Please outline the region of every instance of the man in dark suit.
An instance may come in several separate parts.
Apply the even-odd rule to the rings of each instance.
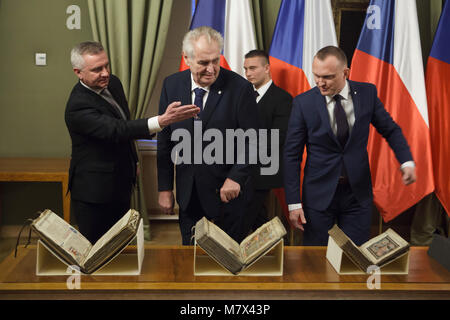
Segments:
[[[179,206],[179,222],[183,245],[192,244],[192,228],[198,220],[204,216],[213,221],[239,243],[246,232],[242,229],[241,222],[248,199],[252,196],[251,176],[254,165],[249,162],[251,140],[244,139],[244,150],[240,150],[234,140],[226,142],[227,135],[240,131],[249,132],[257,128],[256,115],[256,105],[251,84],[239,75],[220,67],[220,57],[223,44],[222,35],[210,27],[199,27],[188,32],[183,39],[183,58],[190,69],[171,75],[165,79],[160,100],[160,114],[164,113],[168,103],[179,100],[183,103],[194,103],[202,109],[197,120],[189,119],[166,127],[158,135],[158,150],[157,154],[159,205],[166,214],[173,214],[174,200],[173,188],[174,170],[174,162],[176,173],[176,193]],[[178,134],[185,135],[181,143],[176,144]],[[241,155],[245,156],[245,161],[236,161]],[[208,152],[216,145],[215,152]],[[214,138],[205,138],[211,134]]]
[[[270,189],[283,187],[283,171],[282,160],[283,148],[287,130],[289,117],[292,106],[292,97],[289,93],[275,85],[272,81],[270,69],[269,58],[266,52],[261,50],[252,50],[245,55],[244,66],[246,78],[253,84],[258,108],[259,120],[259,129],[266,129],[268,134],[267,142],[267,155],[271,155],[274,158],[273,152],[279,151],[275,156],[279,165],[277,173],[266,175],[258,169],[255,178],[255,194],[245,222],[250,224],[250,229],[255,230],[264,223],[268,221],[268,213],[265,204],[269,195]],[[273,151],[270,137],[277,132],[279,136],[275,150]]]
[[[358,246],[368,240],[370,233],[373,194],[367,150],[367,145],[370,123],[386,139],[400,164],[403,181],[406,185],[416,181],[415,167],[410,150],[399,126],[395,123],[378,98],[376,88],[373,84],[356,82],[347,80],[349,71],[345,54],[341,49],[333,46],[320,49],[314,58],[312,69],[317,86],[295,98],[289,124],[284,153],[285,169],[285,184],[286,198],[289,208],[290,219],[294,226],[304,231],[304,245],[327,245],[329,229],[336,223]],[[302,201],[300,197],[300,165],[305,145],[307,154],[302,190]]]
[[[136,180],[137,155],[133,139],[152,137],[153,133],[175,121],[191,118],[200,111],[194,105],[182,106],[177,102],[170,105],[165,113],[160,116],[147,119],[131,120],[127,102],[120,80],[110,73],[108,57],[101,44],[94,42],[82,42],[71,51],[71,60],[73,69],[79,80],[71,92],[65,111],[65,121],[72,140],[72,155],[69,174],[69,189],[71,193],[72,211],[76,219],[80,232],[92,243],[96,241],[129,210],[132,190]]]

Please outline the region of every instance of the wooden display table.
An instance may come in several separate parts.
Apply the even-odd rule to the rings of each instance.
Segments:
[[[19,182],[60,182],[62,187],[62,193],[63,215],[65,221],[70,222],[70,196],[67,192],[68,188],[68,174],[70,162],[70,159],[66,158],[0,158],[0,181]]]
[[[427,247],[411,247],[409,275],[381,275],[381,289],[368,290],[367,283],[369,275],[338,275],[326,259],[326,247],[284,247],[284,272],[282,276],[263,277],[255,276],[194,276],[193,267],[194,248],[178,246],[147,246],[141,276],[81,276],[79,289],[68,290],[66,282],[69,276],[36,276],[36,247],[19,248],[17,258],[10,254],[0,265],[0,299],[187,299],[348,299],[450,299],[450,272],[427,255]]]

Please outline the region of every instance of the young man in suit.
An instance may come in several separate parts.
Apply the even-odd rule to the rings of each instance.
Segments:
[[[195,105],[180,106],[180,102],[175,102],[167,107],[167,111],[162,115],[146,119],[131,120],[127,102],[120,80],[110,73],[108,56],[100,43],[94,42],[83,42],[72,49],[71,60],[74,72],[79,79],[72,91],[68,100],[65,113],[65,120],[72,142],[72,155],[69,174],[69,189],[71,193],[72,210],[80,231],[91,243],[95,242],[129,210],[132,190],[136,180],[137,154],[133,139],[151,138],[153,134],[169,124],[195,116],[200,111]]]
[[[208,27],[199,27],[188,32],[183,39],[183,58],[190,69],[170,75],[164,81],[160,101],[160,114],[164,113],[168,103],[181,100],[182,103],[194,103],[202,109],[197,120],[189,119],[166,127],[158,135],[158,150],[157,157],[159,200],[160,207],[167,214],[173,214],[174,200],[173,188],[174,166],[176,171],[176,193],[179,206],[179,222],[183,245],[192,244],[192,228],[198,220],[204,216],[213,221],[239,243],[246,233],[242,228],[241,221],[245,212],[246,204],[252,196],[251,175],[254,166],[248,161],[250,141],[245,138],[244,155],[246,160],[242,163],[236,160],[236,156],[240,152],[235,143],[223,143],[223,148],[217,147],[216,153],[217,159],[211,162],[203,158],[214,143],[224,142],[228,132],[255,130],[257,126],[255,114],[257,110],[251,84],[239,75],[220,67],[220,58],[223,45],[223,39],[220,33]],[[182,143],[187,147],[181,151],[176,136],[180,133],[188,133]],[[207,139],[203,136],[202,132],[214,133],[217,140],[207,144]],[[234,156],[233,162],[227,160],[232,151]]]
[[[414,162],[406,140],[400,128],[393,120],[377,96],[376,87],[372,84],[347,80],[349,71],[345,54],[341,49],[330,45],[318,51],[314,58],[312,69],[317,86],[295,98],[289,124],[284,153],[286,198],[289,208],[290,219],[293,225],[304,231],[303,245],[327,245],[329,229],[336,223],[358,246],[368,240],[370,233],[373,195],[367,149],[370,123],[386,139],[400,164],[403,181],[406,185],[414,182],[416,178]],[[305,145],[307,154],[302,190],[302,199],[300,199],[300,165]]]
[[[255,194],[245,222],[249,224],[250,229],[255,230],[264,223],[268,221],[268,212],[265,203],[269,195],[270,189],[283,187],[283,171],[282,160],[283,148],[287,130],[289,118],[292,106],[292,97],[289,93],[275,85],[272,81],[268,54],[264,51],[260,50],[252,50],[245,55],[244,66],[246,78],[253,84],[258,108],[259,119],[259,128],[267,130],[267,154],[271,156],[272,148],[270,136],[277,130],[279,137],[277,144],[278,153],[276,155],[279,165],[278,172],[272,175],[265,175],[258,169],[255,178]]]

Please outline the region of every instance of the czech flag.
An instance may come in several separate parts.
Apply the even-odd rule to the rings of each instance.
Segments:
[[[422,57],[416,5],[416,1],[402,0],[389,1],[379,0],[372,0],[368,7],[365,22],[352,61],[350,79],[357,81],[374,83],[377,87],[379,96],[386,109],[401,128],[408,142],[416,165],[417,181],[409,186],[404,186],[399,169],[400,165],[384,139],[371,126],[368,145],[369,158],[372,175],[374,202],[386,223],[415,204],[434,190],[434,186],[431,155],[430,137]]]
[[[315,86],[314,79],[312,72],[312,64],[314,56],[320,48],[330,45],[337,45],[336,36],[332,12],[331,5],[329,0],[299,0],[295,1],[287,0],[283,0],[281,4],[269,52],[272,77],[274,83],[290,93],[294,97],[306,91]]]
[[[450,172],[449,168],[450,160],[450,145],[448,141],[450,134],[450,32],[450,4],[448,0],[444,6],[435,35],[433,44],[430,55],[427,62],[426,79],[426,86],[428,97],[428,106],[430,125],[430,133],[432,145],[432,152],[434,175],[436,187],[435,192],[448,215],[450,216]]]
[[[189,30],[202,26],[208,26],[216,30],[221,33],[224,39],[224,48],[221,57],[221,66],[244,76],[244,70],[243,66],[245,54],[249,51],[257,48],[253,15],[252,10],[252,5],[250,0],[198,0]],[[188,69],[183,58],[181,60],[180,71]]]
[[[314,78],[312,72],[312,64],[314,56],[320,48],[330,45],[337,45],[336,35],[330,1],[328,0],[283,0],[280,7],[276,24],[269,52],[272,78],[274,83],[288,92],[294,97],[310,89],[315,86]],[[283,188],[273,190],[286,216],[289,216]],[[302,170],[304,166],[306,158],[306,152],[303,153]]]

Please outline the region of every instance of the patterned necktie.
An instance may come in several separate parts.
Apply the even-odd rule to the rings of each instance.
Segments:
[[[126,120],[127,118],[124,112],[107,88],[105,88],[100,94],[107,102],[116,108],[122,117],[122,118]]]
[[[342,106],[341,102],[342,96],[338,94],[332,98],[336,101],[334,109],[334,115],[336,120],[337,130],[336,136],[342,147],[344,147],[348,139],[349,135],[349,127],[346,114]]]
[[[196,88],[195,90],[194,88],[195,96],[194,105],[195,105],[200,108],[200,113],[199,111],[198,117],[202,118],[201,117],[201,115],[203,111],[203,98],[206,92],[204,89],[200,88]]]

